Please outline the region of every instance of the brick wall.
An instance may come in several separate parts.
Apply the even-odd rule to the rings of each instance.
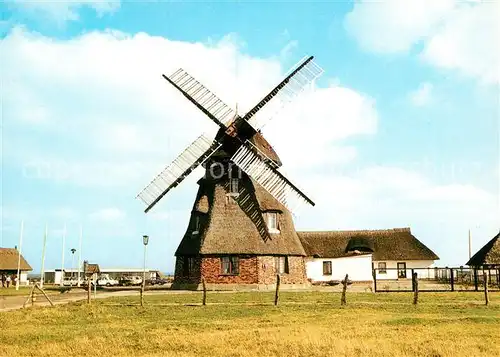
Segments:
[[[307,283],[307,280],[305,268],[305,262],[304,257],[298,256],[288,256],[289,268],[289,274],[281,274],[281,283],[286,284],[303,284]],[[276,276],[278,272],[278,268],[276,265],[276,260],[274,256],[258,256],[259,266],[259,283],[267,285],[276,283]]]
[[[221,261],[220,257],[206,257],[202,258],[201,267],[201,273],[207,283],[212,284],[258,284],[257,257],[253,256],[248,257],[239,257],[239,275],[221,275]]]
[[[277,268],[275,256],[239,256],[239,275],[221,275],[221,261],[220,257],[211,257],[193,258],[193,268],[188,276],[184,276],[184,265],[185,261],[183,257],[177,257],[175,269],[175,283],[180,284],[200,284],[202,275],[207,284],[259,284],[270,285],[276,283]],[[281,274],[281,284],[303,284],[307,282],[304,257],[296,256],[288,256],[289,273]]]

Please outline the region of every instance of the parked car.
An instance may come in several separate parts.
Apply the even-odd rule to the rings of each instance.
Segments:
[[[153,279],[146,280],[146,284],[151,285],[164,285],[170,282],[167,279],[159,277],[155,277],[157,278],[151,278]]]
[[[65,278],[63,281],[63,286],[77,286],[78,284],[78,279],[75,277],[71,278]],[[85,283],[84,280],[85,279],[80,278],[80,282],[82,286]]]
[[[137,276],[125,276],[121,278],[119,282],[119,285],[126,286],[134,286],[141,285],[142,283],[142,278]]]
[[[96,280],[97,286],[115,286],[119,284],[119,281],[115,279],[110,278],[109,275],[105,274],[107,275],[102,275]]]

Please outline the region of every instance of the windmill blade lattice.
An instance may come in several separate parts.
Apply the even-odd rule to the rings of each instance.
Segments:
[[[192,102],[218,125],[224,128],[230,123],[237,113],[198,81],[181,68],[169,76],[162,76],[179,90]]]
[[[285,106],[298,96],[308,85],[323,73],[323,69],[316,64],[313,60],[313,56],[307,58],[305,57],[289,70],[284,80],[279,84],[251,110],[243,117],[257,130],[261,129],[269,121]],[[271,101],[271,105],[264,106]]]
[[[297,210],[298,206],[306,203],[314,206],[314,202],[304,194],[278,171],[267,163],[269,159],[253,145],[249,140],[236,151],[231,160],[237,165],[249,176],[265,189],[276,199],[291,211]]]
[[[175,187],[184,180],[186,176],[207,159],[223,145],[213,139],[209,139],[204,133],[190,145],[169,165],[159,174],[154,178],[152,182],[143,189],[136,197],[140,199],[147,205],[145,212],[147,212],[171,189]]]

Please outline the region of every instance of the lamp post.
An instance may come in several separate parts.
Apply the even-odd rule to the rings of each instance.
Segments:
[[[141,290],[141,306],[143,306],[144,302],[143,296],[145,288],[146,278],[146,251],[149,240],[149,236],[147,235],[143,235],[144,254],[143,261],[143,278]]]
[[[72,254],[71,271],[72,269],[71,274],[71,280],[74,276],[74,254],[76,251],[75,247],[70,250]]]

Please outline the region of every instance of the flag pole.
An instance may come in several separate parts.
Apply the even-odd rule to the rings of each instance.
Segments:
[[[78,258],[78,269],[77,282],[77,286],[79,287],[81,286],[80,279],[81,261],[82,242],[83,232],[83,227],[84,226],[80,225],[80,235],[79,244],[79,248],[78,253],[79,251]]]
[[[40,287],[43,288],[44,280],[44,276],[45,272],[44,267],[45,262],[46,244],[48,233],[48,227],[46,222],[45,228],[45,232],[43,242],[42,255],[41,272],[40,283]]]
[[[20,234],[19,238],[18,257],[17,273],[16,284],[16,290],[19,290],[20,278],[20,270],[21,256],[22,242],[24,226],[24,222],[22,219],[21,223]]]
[[[64,276],[64,266],[65,248],[66,230],[66,224],[65,222],[64,227],[62,241],[62,254],[61,269],[61,273],[60,286],[63,286]]]

